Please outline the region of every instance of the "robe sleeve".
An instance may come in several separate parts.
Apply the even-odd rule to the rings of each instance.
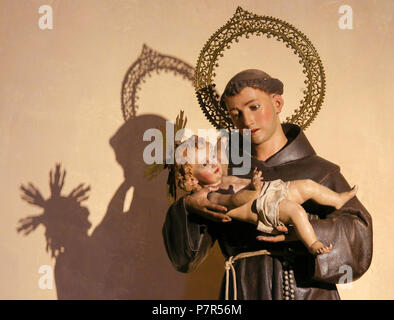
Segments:
[[[326,217],[321,219],[316,216],[312,216],[311,223],[319,240],[327,244],[331,243],[334,247],[329,253],[316,256],[314,270],[313,279],[318,281],[332,283],[338,283],[345,278],[354,281],[361,277],[369,268],[372,258],[372,219],[368,212],[355,196],[345,204],[341,209],[330,212]],[[338,169],[328,174],[320,183],[337,192],[341,192],[350,190],[350,186]]]
[[[162,231],[165,247],[169,258],[176,270],[186,273],[195,270],[204,260],[207,256],[216,239],[212,234],[208,221],[196,215],[189,213],[186,209],[184,203],[184,198],[181,198],[168,209],[167,214]]]

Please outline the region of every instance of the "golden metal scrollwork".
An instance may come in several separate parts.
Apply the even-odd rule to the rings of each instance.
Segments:
[[[219,65],[218,63],[219,57],[223,57],[223,53],[226,49],[230,49],[231,42],[238,42],[240,37],[244,36],[248,38],[252,35],[260,36],[264,35],[268,38],[272,37],[290,47],[300,59],[299,63],[303,65],[303,72],[306,77],[304,82],[306,86],[303,99],[300,102],[300,106],[294,110],[293,115],[286,118],[285,122],[295,123],[305,130],[310,125],[318,113],[324,100],[326,83],[324,69],[319,55],[307,36],[290,24],[274,17],[257,15],[244,10],[239,6],[232,18],[223,26],[211,36],[202,49],[195,69],[194,82],[197,97],[201,108],[205,115],[212,125],[218,129],[223,128],[232,128],[234,127],[227,109],[219,103],[219,96],[215,89],[216,86],[213,80],[216,75],[215,70]]]
[[[159,75],[160,72],[171,73],[193,83],[194,79],[194,68],[187,63],[175,57],[162,54],[156,51],[144,44],[140,55],[128,70],[124,78],[122,85],[121,99],[123,116],[125,121],[136,117],[138,107],[137,102],[139,98],[138,93],[141,89],[141,83],[145,82],[146,77],[151,77],[152,73],[155,72]]]

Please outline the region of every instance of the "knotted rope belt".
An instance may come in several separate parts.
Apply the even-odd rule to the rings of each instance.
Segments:
[[[225,261],[226,282],[225,293],[225,300],[229,300],[229,279],[230,269],[232,273],[233,283],[234,300],[237,300],[237,295],[236,274],[235,269],[233,265],[234,262],[240,259],[257,256],[261,255],[282,256],[288,256],[291,251],[279,250],[273,250],[269,251],[264,249],[265,250],[261,250],[249,252],[243,252],[234,256],[230,256],[227,261]]]

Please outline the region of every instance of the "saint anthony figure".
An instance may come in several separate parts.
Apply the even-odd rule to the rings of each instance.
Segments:
[[[194,193],[180,198],[168,210],[166,220],[163,226],[163,236],[169,258],[177,270],[183,272],[190,272],[199,266],[217,239],[227,261],[226,268],[232,270],[231,277],[224,278],[220,298],[257,299],[340,299],[336,286],[343,274],[344,267],[351,268],[354,281],[363,275],[369,267],[372,257],[372,223],[370,215],[357,198],[352,198],[339,209],[318,204],[310,200],[304,203],[303,207],[309,214],[309,220],[317,237],[322,242],[332,244],[333,248],[330,252],[313,256],[298,239],[291,228],[288,233],[279,233],[273,236],[261,233],[254,224],[233,219],[229,222],[222,222],[226,217],[226,207],[208,201],[209,188],[204,188]],[[235,126],[241,133],[245,129],[251,129],[251,172],[243,178],[253,178],[253,167],[263,172],[265,181],[280,179],[285,181],[309,179],[337,192],[348,192],[351,188],[341,173],[339,166],[318,156],[299,126],[292,124],[281,124],[279,118],[283,105],[283,83],[260,70],[251,69],[240,72],[231,79],[224,90],[221,100],[225,105]],[[229,175],[234,167],[230,162]]]

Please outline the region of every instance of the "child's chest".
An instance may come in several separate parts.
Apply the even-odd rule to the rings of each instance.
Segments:
[[[220,187],[222,189],[226,189],[224,190],[231,189],[235,193],[244,188],[248,185],[250,184],[250,179],[246,179],[240,178],[233,176],[227,176],[223,178],[223,181]]]

